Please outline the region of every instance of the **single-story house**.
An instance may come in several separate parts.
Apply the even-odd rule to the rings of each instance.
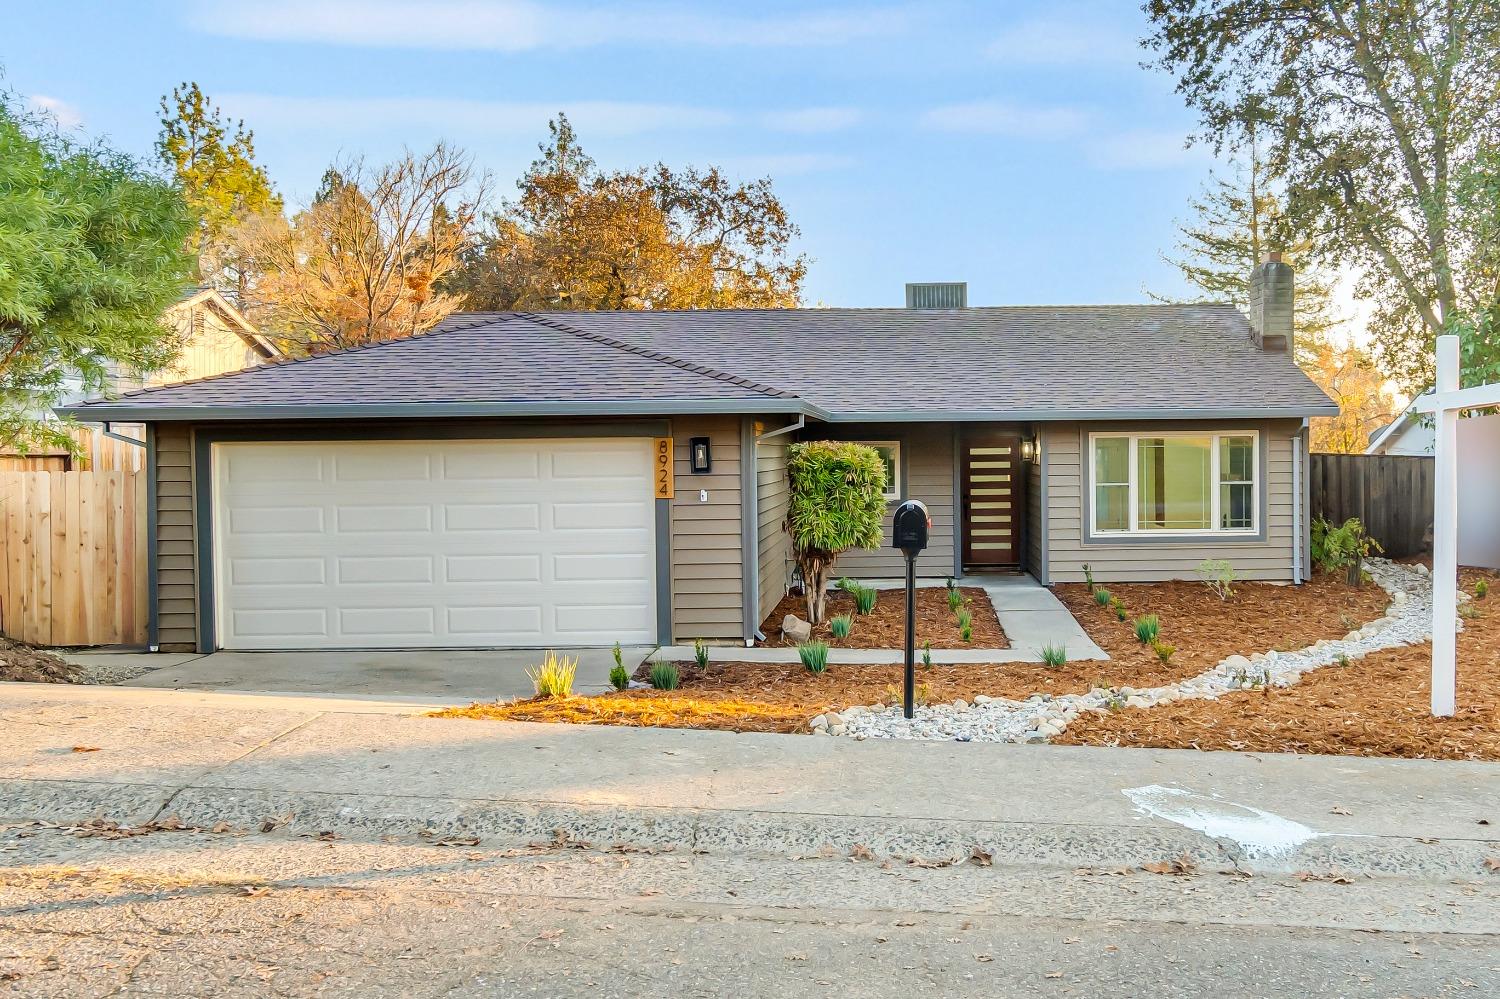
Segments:
[[[77,419],[138,421],[147,425],[152,642],[165,650],[546,646],[750,640],[789,585],[793,567],[785,530],[787,444],[817,437],[869,442],[883,451],[891,473],[891,500],[921,498],[932,512],[932,538],[917,567],[928,579],[984,571],[1025,571],[1046,583],[1083,580],[1086,565],[1098,581],[1192,578],[1203,559],[1228,558],[1240,578],[1300,582],[1307,568],[1307,420],[1337,408],[1292,362],[1292,272],[1274,258],[1255,270],[1250,317],[1227,305],[1170,305],[456,314],[424,335],[71,406]],[[888,548],[846,554],[838,571],[868,578],[900,575],[901,555]],[[952,288],[918,289],[917,304],[939,304]]]

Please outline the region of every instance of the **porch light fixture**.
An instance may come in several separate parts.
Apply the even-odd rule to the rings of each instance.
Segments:
[[[691,472],[695,474],[707,473],[711,471],[712,463],[710,445],[710,439],[706,437],[695,437],[690,439],[690,450]]]
[[[1023,461],[1031,461],[1035,458],[1037,451],[1037,443],[1034,437],[1022,440],[1020,447],[1020,456]]]

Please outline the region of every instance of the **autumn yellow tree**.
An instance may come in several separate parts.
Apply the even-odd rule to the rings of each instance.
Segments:
[[[356,158],[329,169],[313,202],[289,221],[275,213],[252,217],[236,232],[236,242],[259,276],[247,293],[249,315],[295,352],[318,353],[409,336],[430,328],[460,305],[459,297],[440,291],[438,285],[458,264],[473,240],[473,227],[483,195],[484,178],[477,178],[466,155],[441,143],[422,156],[408,152],[393,162],[374,169]]]
[[[718,168],[674,170],[666,166],[604,173],[582,149],[566,115],[549,122],[550,140],[540,146],[541,155],[518,182],[519,196],[490,218],[490,228],[445,285],[474,309],[571,309],[768,308],[796,306],[808,263],[789,249],[798,232],[767,177],[744,184],[731,181]]]
[[[1360,453],[1365,450],[1372,435],[1395,418],[1398,408],[1383,374],[1379,372],[1366,353],[1357,347],[1336,345],[1325,339],[1299,349],[1299,363],[1316,383],[1339,404],[1339,416],[1314,418],[1310,425],[1310,447],[1313,452]]]

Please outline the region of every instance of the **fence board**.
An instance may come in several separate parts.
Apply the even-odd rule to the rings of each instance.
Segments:
[[[39,645],[141,644],[147,636],[145,497],[145,472],[124,470],[60,471],[0,472],[0,632],[13,639]]]
[[[1430,533],[1434,515],[1433,460],[1430,456],[1315,454],[1310,455],[1311,510],[1315,517],[1319,516],[1336,525],[1357,516],[1371,536],[1377,539],[1391,557],[1408,557],[1430,552]]]

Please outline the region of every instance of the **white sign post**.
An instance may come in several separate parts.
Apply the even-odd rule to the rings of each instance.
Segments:
[[[1434,519],[1431,711],[1434,716],[1453,716],[1455,709],[1456,657],[1458,476],[1457,423],[1462,409],[1500,406],[1500,383],[1460,390],[1459,337],[1446,334],[1437,338],[1436,376],[1435,391],[1419,398],[1413,409],[1435,415],[1435,515]]]

